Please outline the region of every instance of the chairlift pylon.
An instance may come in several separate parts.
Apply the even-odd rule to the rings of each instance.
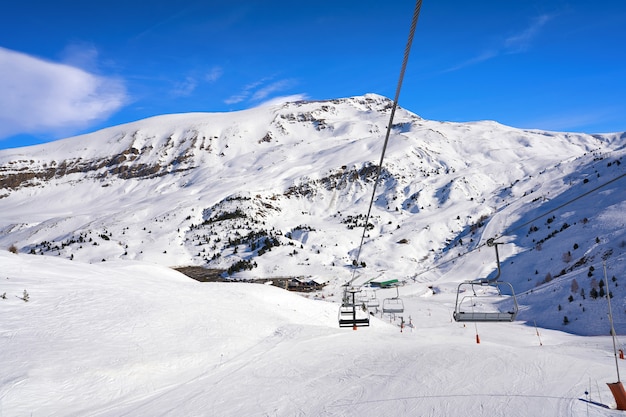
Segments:
[[[391,298],[385,298],[383,301],[383,305],[382,309],[383,313],[390,313],[394,314],[399,313],[404,313],[404,307],[403,300],[399,296],[399,292],[397,284],[396,287],[396,296]]]
[[[456,297],[455,310],[453,314],[454,320],[458,322],[511,322],[515,320],[518,312],[518,306],[513,287],[509,282],[501,281],[499,279],[501,272],[500,263],[497,245],[492,239],[489,239],[486,245],[495,247],[497,265],[498,271],[496,277],[489,279],[481,279],[465,281],[459,284]],[[499,298],[502,294],[501,287],[506,287],[511,293],[510,299],[511,305],[504,311],[494,309],[492,305],[487,306],[485,311],[485,301],[490,299]],[[460,295],[471,289],[471,294],[462,296]],[[476,292],[475,287],[481,287],[482,291]]]

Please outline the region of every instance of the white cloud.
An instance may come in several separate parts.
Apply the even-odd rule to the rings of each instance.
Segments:
[[[509,37],[505,40],[504,45],[510,52],[519,52],[527,50],[531,42],[537,35],[541,29],[552,17],[548,15],[542,15],[535,18],[531,23],[531,25],[524,30],[514,35]]]
[[[282,80],[274,82],[268,85],[261,88],[254,93],[251,98],[252,101],[259,101],[265,99],[273,93],[285,90],[294,84],[293,80],[285,79],[287,80]]]
[[[264,78],[244,86],[241,92],[233,95],[224,101],[227,104],[236,104],[244,101],[257,102],[265,100],[273,94],[287,89],[297,84],[293,79],[287,79],[279,80],[266,85],[270,78]]]
[[[242,91],[238,93],[233,95],[225,100],[224,101],[225,104],[235,104],[240,103],[247,100],[255,89],[259,86],[263,84],[267,79],[263,79],[249,84],[243,87]]]
[[[73,66],[51,62],[0,47],[0,123],[0,138],[22,133],[62,132],[88,126],[96,121],[105,119],[125,104],[127,97],[124,85],[120,80],[95,75]]]
[[[260,104],[258,107],[267,106],[278,105],[289,102],[294,102],[301,101],[309,99],[308,95],[304,94],[295,94],[292,95],[277,97],[271,99]]]
[[[191,96],[196,90],[202,82],[214,83],[223,75],[223,69],[219,67],[213,67],[203,75],[199,75],[195,70],[192,75],[188,75],[183,81],[176,82],[171,92],[172,95],[178,97],[184,97]]]
[[[452,67],[445,70],[442,72],[451,72],[486,61],[498,55],[498,52],[494,50],[487,50],[478,55]]]
[[[223,74],[223,69],[220,67],[213,67],[206,73],[205,78],[206,81],[211,83],[217,81]]]
[[[66,46],[62,53],[62,63],[89,71],[97,68],[99,53],[97,49],[94,45],[87,43],[73,43]]]
[[[469,59],[451,67],[442,72],[451,72],[489,60],[505,53],[519,53],[528,50],[532,42],[546,23],[554,16],[546,15],[542,15],[535,18],[527,28],[505,39],[498,47],[483,51],[479,54]]]
[[[237,95],[232,95],[232,96],[224,100],[224,103],[229,105],[234,104],[236,104],[245,101],[247,97],[247,95],[243,94],[235,94]]]
[[[198,85],[198,81],[194,77],[188,76],[184,81],[178,82],[175,86],[174,90],[172,92],[173,95],[178,96],[190,96],[194,92]]]

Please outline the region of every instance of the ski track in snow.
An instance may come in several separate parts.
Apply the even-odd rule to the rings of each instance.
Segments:
[[[0,416],[169,416],[258,415],[378,416],[382,415],[513,416],[543,415],[560,416],[619,416],[619,412],[580,402],[587,390],[595,401],[609,403],[613,400],[605,384],[614,380],[610,337],[579,337],[541,328],[541,347],[534,327],[519,323],[464,325],[450,320],[455,293],[446,291],[428,296],[418,293],[405,296],[405,321],[413,323],[400,331],[399,320],[377,314],[369,328],[339,329],[336,323],[337,304],[311,300],[283,290],[258,284],[198,283],[163,267],[130,261],[96,266],[46,257],[0,253],[8,296],[0,305],[4,309],[0,348],[5,354],[0,391]],[[29,303],[13,297],[25,288],[30,292]],[[392,290],[379,290],[378,297],[393,296]],[[476,329],[482,343],[476,344]]]

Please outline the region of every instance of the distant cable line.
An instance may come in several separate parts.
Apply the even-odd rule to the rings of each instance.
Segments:
[[[570,200],[536,217],[513,229],[507,230],[499,237],[510,234],[531,224],[543,217],[556,211],[590,194],[591,194],[624,177],[626,177],[626,173],[625,173],[615,178],[592,189]]]
[[[570,200],[552,209],[547,211],[536,217],[513,229],[507,230],[500,235],[493,238],[493,240],[499,239],[507,235],[511,234],[556,211],[568,205],[601,189],[622,178],[626,177],[626,173],[624,173]],[[483,243],[462,254],[460,254],[455,258],[440,262],[414,275],[415,277],[419,276],[453,262],[487,245],[487,243]]]

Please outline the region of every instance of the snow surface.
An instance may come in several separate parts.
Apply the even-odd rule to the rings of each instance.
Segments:
[[[609,405],[613,401],[606,384],[617,379],[605,298],[590,295],[601,288],[606,265],[619,344],[626,333],[626,214],[626,134],[592,135],[519,130],[488,121],[464,124],[427,121],[401,108],[397,114],[368,231],[360,258],[368,266],[353,268],[363,228],[351,226],[350,216],[365,215],[372,191],[371,165],[378,163],[390,102],[378,95],[321,102],[300,102],[233,113],[171,115],[152,118],[45,145],[0,152],[0,178],[25,172],[58,172],[53,177],[35,176],[24,186],[0,191],[0,247],[14,246],[18,254],[0,250],[2,310],[0,349],[4,358],[0,382],[0,416],[409,416],[602,416],[623,414],[580,401],[587,398]],[[516,323],[461,324],[452,319],[459,282],[496,275],[494,250],[484,244],[490,238],[497,238],[503,277],[514,286],[520,308]],[[356,285],[387,278],[398,279],[405,312],[394,317],[376,310],[370,328],[339,329],[337,319],[343,284],[353,279]],[[301,296],[269,285],[242,283],[199,283],[170,268],[191,265],[223,269],[240,260],[254,260],[258,267],[231,275],[234,280],[301,276],[329,282],[322,291]],[[225,243],[260,228],[274,230],[280,245],[263,254],[247,245]],[[122,179],[113,169],[145,166],[162,168],[158,175]],[[244,220],[212,221],[237,209],[256,214]],[[380,301],[396,295],[396,289],[370,289]],[[474,308],[493,308],[492,299],[482,299]],[[71,170],[90,163],[94,170]],[[511,296],[496,297],[506,305]],[[120,157],[138,154],[136,161]],[[26,289],[30,301],[20,299]]]
[[[613,401],[605,383],[616,380],[611,338],[578,336],[514,323],[465,325],[451,321],[452,294],[433,294],[425,288],[405,295],[405,329],[387,316],[373,318],[370,327],[355,330],[337,327],[337,304],[308,298],[269,285],[233,283],[199,283],[163,266],[132,261],[119,261],[93,265],[56,258],[0,252],[5,299],[0,299],[3,316],[0,340],[3,362],[0,384],[0,416],[397,416],[406,415],[439,416],[607,416],[624,414],[583,402],[585,398],[609,404]],[[28,303],[20,299],[25,289],[30,297]]]
[[[0,152],[0,178],[32,173],[18,188],[7,187],[0,192],[0,247],[16,246],[20,252],[56,256],[88,263],[117,260],[140,260],[171,267],[194,265],[225,270],[239,262],[255,263],[253,270],[237,270],[229,277],[239,279],[297,276],[329,281],[325,295],[339,302],[340,286],[354,277],[353,263],[359,250],[364,216],[371,198],[375,165],[379,161],[392,101],[374,94],[358,97],[316,102],[299,102],[229,113],[200,113],[159,116],[52,143]],[[604,259],[615,304],[617,332],[626,334],[626,286],[622,282],[626,269],[626,202],[626,134],[591,135],[515,129],[488,121],[461,124],[425,120],[402,108],[396,114],[370,222],[375,227],[367,233],[358,259],[367,266],[360,269],[357,284],[388,276],[410,286],[415,283],[451,283],[442,289],[453,292],[460,281],[495,275],[494,252],[484,246],[488,238],[499,238],[504,280],[512,282],[523,307],[518,319],[577,334],[606,335],[606,311],[600,299],[589,297],[592,290],[599,292]],[[271,234],[279,244],[261,255],[260,247]],[[244,212],[246,217],[216,222],[220,215]],[[145,166],[157,170],[124,178],[124,173],[140,172]],[[242,243],[243,236],[257,237]]]

